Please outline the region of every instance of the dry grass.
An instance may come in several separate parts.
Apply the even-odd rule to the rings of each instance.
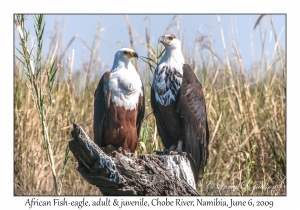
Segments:
[[[210,156],[205,175],[199,187],[201,195],[286,195],[286,83],[285,50],[281,47],[280,43],[276,43],[273,59],[269,61],[263,55],[259,64],[254,64],[251,70],[245,71],[234,41],[231,44],[232,52],[238,52],[223,65],[219,60],[212,47],[211,38],[197,33],[195,42],[197,53],[210,53],[210,60],[205,59],[201,56],[185,54],[186,60],[192,67],[204,87],[210,133]],[[52,48],[43,57],[41,72],[36,82],[38,87],[42,87],[40,93],[47,95],[47,74],[54,59],[58,68],[51,94],[52,102],[44,102],[44,113],[51,146],[53,151],[54,164],[59,187],[62,183],[61,195],[99,195],[99,190],[82,179],[76,170],[77,162],[71,153],[68,163],[64,163],[66,150],[70,137],[72,122],[81,123],[88,135],[92,137],[93,98],[94,92],[99,80],[99,75],[108,70],[97,58],[96,50],[100,39],[95,39],[89,60],[84,63],[80,72],[74,72],[72,68],[73,59],[72,55],[62,54],[63,48],[59,39],[58,32],[54,31]],[[24,65],[16,59],[14,73],[14,189],[15,195],[56,195],[51,168],[43,140],[43,131],[39,114],[33,100],[33,96]],[[138,68],[140,72],[144,69],[147,106],[140,139],[141,143],[137,153],[151,152],[155,149],[163,149],[162,144],[155,128],[155,122],[150,105],[149,83],[152,79],[152,74],[149,66],[138,62]],[[162,49],[152,51],[151,46],[145,45],[149,55],[154,61]],[[148,43],[150,35],[147,28],[147,32],[144,44]],[[99,27],[95,31],[95,36],[99,36]],[[65,173],[61,169],[65,165]],[[16,44],[17,49],[22,48]],[[132,34],[131,39],[135,38]],[[64,173],[63,182],[61,182]]]

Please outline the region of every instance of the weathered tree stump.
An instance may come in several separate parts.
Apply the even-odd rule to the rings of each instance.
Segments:
[[[73,130],[71,133],[73,138],[69,143],[70,150],[71,150],[78,162],[77,170],[89,183],[98,187],[103,195],[123,195],[158,196],[185,196],[190,195],[199,196],[199,193],[195,189],[193,177],[188,174],[192,173],[190,168],[188,159],[181,155],[176,155],[160,156],[155,154],[139,155],[138,158],[130,158],[116,151],[114,147],[110,145],[105,148],[99,148],[88,136],[80,126],[73,124]]]

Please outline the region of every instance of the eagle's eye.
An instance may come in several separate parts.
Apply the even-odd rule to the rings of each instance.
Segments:
[[[124,54],[127,54],[129,52],[125,51],[124,50]]]
[[[170,39],[168,40],[173,40],[173,37],[171,36],[167,37]]]

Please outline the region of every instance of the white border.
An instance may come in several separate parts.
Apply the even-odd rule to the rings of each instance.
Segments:
[[[299,194],[298,196],[299,183],[297,179],[299,168],[298,164],[299,160],[299,139],[298,135],[299,125],[297,121],[299,114],[298,110],[299,106],[298,98],[300,95],[298,90],[299,66],[299,13],[296,5],[291,2],[274,1],[268,0],[262,1],[255,0],[242,2],[237,0],[233,1],[192,1],[188,0],[182,1],[159,1],[155,0],[149,1],[109,1],[74,1],[59,1],[55,0],[49,1],[23,1],[17,0],[3,3],[2,4],[0,23],[1,27],[1,74],[2,76],[0,89],[1,93],[1,106],[0,113],[2,117],[0,126],[2,134],[1,143],[1,164],[2,168],[1,173],[1,208],[6,209],[29,209],[24,206],[27,199],[32,197],[14,197],[13,192],[13,79],[13,13],[33,13],[121,13],[164,13],[271,13],[287,13],[287,77],[288,86],[287,91],[287,142],[287,196],[277,197],[219,197],[220,199],[227,200],[233,199],[242,200],[274,200],[275,206],[271,209],[282,209],[287,207],[298,206]],[[131,200],[139,200],[141,197],[125,197],[122,199]],[[79,200],[83,197],[67,197],[68,201],[75,200]],[[46,199],[52,199],[55,197],[36,197],[41,200]],[[89,200],[99,199],[97,197],[85,197]],[[76,209],[76,207],[62,207],[65,209]],[[216,197],[205,197],[203,199],[213,199]],[[147,201],[153,199],[153,197],[146,197]],[[214,207],[209,209],[221,208],[219,207]],[[130,207],[133,209],[141,207]],[[175,207],[164,207],[169,209]],[[194,200],[198,198],[190,198]]]

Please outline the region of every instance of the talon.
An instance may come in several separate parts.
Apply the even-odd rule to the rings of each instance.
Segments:
[[[187,153],[180,150],[176,150],[174,151],[170,151],[170,155],[181,155],[185,157],[187,154]]]
[[[125,156],[129,158],[136,156],[135,155],[135,153],[126,153]]]
[[[181,152],[176,150],[174,151],[170,151],[170,155],[177,155],[183,153]]]
[[[187,156],[187,153],[185,152],[181,152],[181,155],[185,157]]]
[[[162,151],[163,155],[169,155],[170,154],[170,150],[166,148],[164,148],[163,153]]]

